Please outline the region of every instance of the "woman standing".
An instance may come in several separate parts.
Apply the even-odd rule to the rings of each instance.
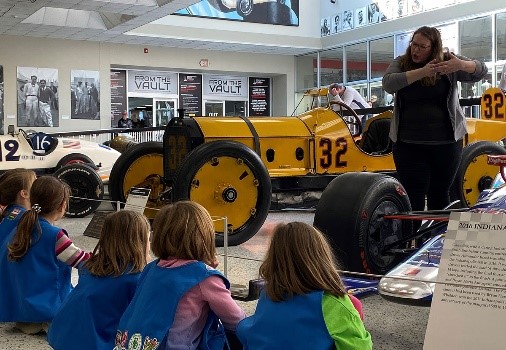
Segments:
[[[444,209],[450,202],[449,191],[459,165],[462,153],[462,139],[467,132],[464,114],[459,103],[457,81],[474,82],[481,80],[488,72],[484,63],[448,52],[444,52],[440,33],[437,28],[424,26],[416,30],[404,55],[397,57],[389,66],[382,80],[384,90],[395,95],[394,112],[389,135],[393,142],[393,156],[399,178],[406,190],[413,210],[424,210],[426,196],[428,210]]]

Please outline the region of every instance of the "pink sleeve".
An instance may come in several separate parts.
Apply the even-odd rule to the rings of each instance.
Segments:
[[[223,279],[216,275],[214,275],[207,278],[199,284],[204,299],[208,302],[211,309],[221,320],[226,329],[235,330],[237,323],[246,317],[244,312],[231,297],[231,293],[225,286]]]
[[[353,295],[350,294],[348,295],[353,305],[358,312],[363,322],[364,317],[362,308],[362,304],[360,300]]]
[[[57,235],[55,247],[55,252],[57,259],[71,267],[75,267],[77,268],[79,264],[89,259],[90,254],[75,246],[71,240],[66,234],[64,230],[60,230]]]

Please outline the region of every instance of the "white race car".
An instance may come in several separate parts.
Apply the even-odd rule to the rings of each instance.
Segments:
[[[69,184],[72,190],[72,196],[67,216],[72,217],[83,217],[95,211],[98,207],[103,196],[104,182],[108,182],[110,170],[121,153],[109,147],[95,142],[76,139],[56,138],[41,132],[26,133],[22,128],[16,132],[11,126],[7,135],[0,135],[0,172],[15,168],[25,168],[34,170],[38,175],[52,174]]]

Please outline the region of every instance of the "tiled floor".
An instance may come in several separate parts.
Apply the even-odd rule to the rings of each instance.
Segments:
[[[423,340],[429,312],[429,308],[413,307],[393,304],[385,301],[378,296],[371,296],[362,300],[364,309],[366,326],[373,336],[374,349],[403,350],[421,350],[423,346]],[[248,280],[258,278],[258,268],[265,253],[269,240],[269,229],[278,221],[304,221],[312,224],[313,218],[313,213],[305,211],[298,211],[294,212],[284,211],[270,213],[266,223],[257,235],[241,246],[228,248],[227,269],[227,275],[231,283],[247,285]],[[6,323],[0,323],[0,350],[15,349],[39,349],[43,350],[50,349],[44,335],[27,336],[14,330],[12,324]],[[92,251],[98,239],[82,235],[91,218],[75,219],[63,218],[58,225],[67,230],[76,245],[86,250]],[[238,302],[247,314],[253,314],[257,302]],[[220,255],[220,268],[223,273],[224,264],[223,248],[217,248]],[[77,283],[77,274],[74,270],[73,277],[73,283]]]

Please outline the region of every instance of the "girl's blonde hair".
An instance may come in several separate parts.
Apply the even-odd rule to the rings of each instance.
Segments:
[[[100,237],[92,255],[85,265],[92,275],[101,277],[108,276],[120,276],[126,272],[131,273],[136,273],[142,271],[147,262],[147,248],[149,243],[150,225],[146,217],[140,213],[128,210],[121,211],[108,214],[105,218]]]
[[[30,197],[32,208],[24,213],[18,224],[16,232],[12,240],[8,246],[9,251],[8,256],[9,260],[13,261],[17,261],[21,260],[30,248],[32,244],[36,242],[42,233],[41,228],[38,222],[38,214],[50,214],[63,207],[67,209],[70,194],[70,190],[67,184],[52,176],[41,176],[34,181],[30,190]],[[36,227],[38,237],[32,237],[32,232]]]
[[[0,205],[7,206],[16,202],[17,196],[20,191],[25,190],[29,192],[32,184],[36,178],[36,173],[32,170],[21,168],[12,169],[5,172],[0,176]],[[4,217],[6,213],[4,211],[0,217],[0,221]]]
[[[310,225],[302,222],[281,223],[275,228],[265,261],[260,265],[260,276],[266,280],[266,293],[272,301],[282,301],[295,296],[318,290],[322,290],[339,297],[345,295],[346,291],[338,272],[335,260],[330,246],[322,233]]]
[[[164,207],[158,212],[153,222],[153,236],[151,248],[154,255],[162,259],[166,259],[170,257],[191,260],[199,260],[209,265],[213,264],[216,258],[215,240],[215,231],[213,221],[207,210],[201,205],[195,202],[189,201],[180,201]]]
[[[427,61],[422,64],[423,65],[434,59],[438,61],[442,61],[444,59],[442,42],[440,31],[434,27],[422,26],[415,31],[412,35],[410,43],[411,43],[415,35],[419,34],[423,36],[428,39],[431,43],[431,54],[427,60]],[[420,64],[416,63],[412,60],[411,51],[412,50],[411,45],[408,45],[405,54],[401,56],[399,63],[401,68],[403,72],[419,68],[420,68]],[[425,77],[421,79],[421,84],[424,86],[434,86],[438,77],[434,76],[435,77]]]

